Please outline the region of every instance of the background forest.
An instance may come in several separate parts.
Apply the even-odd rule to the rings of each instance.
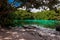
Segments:
[[[6,0],[6,1],[0,1],[1,5],[0,5],[0,13],[1,15],[0,15],[0,24],[5,26],[18,26],[18,25],[24,25],[24,24],[39,24],[39,25],[43,24],[44,25],[45,24],[46,27],[55,28],[56,25],[59,25],[60,23],[59,21],[60,21],[60,0]],[[34,13],[29,10],[33,8],[40,9],[40,7],[45,11],[36,12],[36,13]],[[38,22],[39,19],[41,21],[41,20],[49,20],[49,22],[48,21]],[[22,9],[18,10],[19,8],[22,8],[25,7],[26,9],[25,10],[21,10]],[[37,20],[36,22],[32,21],[31,20]],[[46,9],[49,8],[49,10]],[[27,20],[26,22],[25,20]],[[30,20],[30,22],[28,20]],[[46,7],[48,7],[46,8]],[[52,21],[51,21],[52,20]],[[51,22],[51,23],[50,23]],[[47,24],[48,23],[48,24]]]

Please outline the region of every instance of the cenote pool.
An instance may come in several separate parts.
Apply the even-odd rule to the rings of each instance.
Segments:
[[[54,20],[14,20],[14,25],[18,26],[29,25],[35,25],[33,24],[38,25],[39,25],[50,28],[55,28],[55,26],[60,24],[60,21]]]

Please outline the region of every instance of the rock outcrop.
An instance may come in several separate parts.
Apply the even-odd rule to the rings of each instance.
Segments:
[[[55,31],[54,29],[44,28],[40,27],[42,28],[31,27],[30,29],[30,25],[29,27],[20,28],[20,27],[13,28],[9,30],[1,28],[0,29],[0,40],[60,40],[60,32]]]

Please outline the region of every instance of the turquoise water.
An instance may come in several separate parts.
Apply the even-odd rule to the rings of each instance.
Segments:
[[[30,25],[28,24],[33,24],[42,25],[48,27],[48,26],[54,28],[55,24],[56,26],[58,21],[54,20],[14,20],[15,25],[19,26],[27,24]]]

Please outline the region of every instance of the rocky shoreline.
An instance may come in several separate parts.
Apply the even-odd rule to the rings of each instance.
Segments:
[[[22,27],[24,28],[16,27],[9,30],[1,28],[0,29],[0,40],[60,40],[60,32],[55,31],[54,29],[44,28],[39,28],[28,26],[30,27]]]

